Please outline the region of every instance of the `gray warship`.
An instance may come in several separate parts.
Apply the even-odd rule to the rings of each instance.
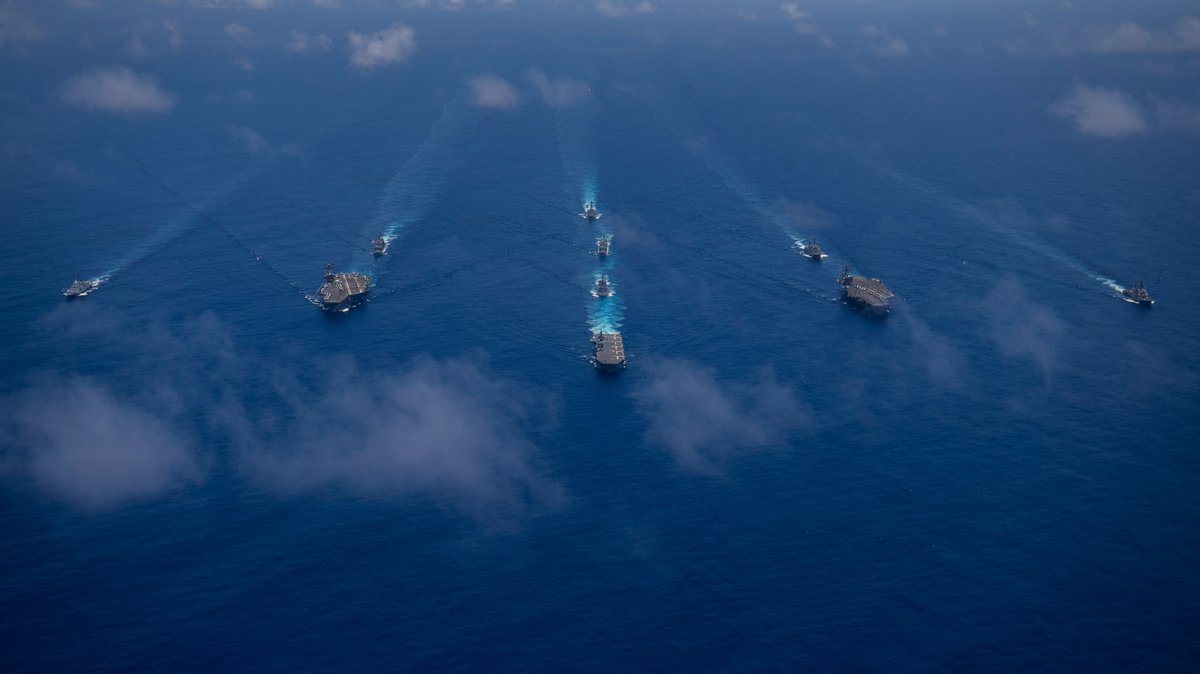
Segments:
[[[850,268],[848,264],[843,266],[839,282],[843,289],[843,294],[847,303],[858,308],[866,314],[874,316],[886,316],[890,311],[889,299],[894,296],[890,290],[880,279],[854,275],[850,273]]]
[[[597,245],[596,252],[599,257],[607,257],[610,253],[610,244],[611,240],[608,236],[597,240]]]
[[[607,276],[602,276],[596,280],[595,285],[594,293],[596,297],[608,297],[613,294]]]
[[[584,210],[582,215],[588,220],[597,220],[603,216],[598,210],[595,202],[587,202],[583,206]]]
[[[796,246],[800,253],[807,258],[818,261],[827,256],[822,250],[816,240],[812,239],[802,244],[798,242]]]
[[[364,301],[371,281],[371,277],[353,272],[334,273],[332,263],[327,263],[324,272],[325,283],[320,286],[318,290],[319,305],[323,310],[331,311],[346,312],[352,307]]]
[[[620,371],[626,367],[626,359],[623,344],[622,335],[618,332],[599,332],[592,336],[594,351],[593,365],[601,371],[611,372]]]
[[[63,290],[63,295],[69,299],[86,296],[99,287],[99,279],[82,279],[77,276],[72,284],[67,288]]]
[[[381,237],[372,241],[372,254],[377,257],[381,256],[387,253],[389,243],[385,238]]]
[[[1123,300],[1146,307],[1153,306],[1154,300],[1146,289],[1144,281],[1142,281],[1137,285],[1129,287],[1122,290]]]

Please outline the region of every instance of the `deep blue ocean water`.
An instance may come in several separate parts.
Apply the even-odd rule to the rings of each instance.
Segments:
[[[588,6],[447,12],[374,6],[233,11],[170,5],[92,11],[25,7],[45,35],[0,56],[0,267],[6,270],[0,429],[0,667],[9,672],[66,669],[469,670],[1194,670],[1200,660],[1200,461],[1199,295],[1200,138],[1194,128],[1158,126],[1124,139],[1088,137],[1046,110],[1077,81],[1119,88],[1142,100],[1196,101],[1195,53],[1011,55],[995,45],[1021,18],[1010,6],[830,9],[820,15],[839,47],[822,49],[764,5],[742,22],[724,4],[663,5],[654,13],[607,20]],[[64,104],[61,83],[89,67],[125,64],[153,75],[178,99],[168,114],[105,114]],[[347,63],[345,31],[377,31],[398,20],[414,27],[419,50],[404,62],[363,70]],[[370,302],[346,314],[326,315],[308,302],[326,261],[374,276]],[[891,317],[872,321],[840,303],[836,278],[842,263],[885,280],[897,295]],[[165,17],[182,27],[185,45],[133,61],[120,45],[124,28]],[[599,376],[588,362],[592,329],[621,329],[630,364],[619,376]],[[520,99],[511,109],[473,106],[469,79],[487,71],[512,82]],[[528,69],[586,82],[591,93],[561,108],[543,103]],[[908,58],[879,59],[853,31],[872,21],[911,42]],[[1129,17],[1114,3],[1087,20],[1167,25],[1185,11],[1169,2]],[[293,27],[335,38],[329,52],[287,53],[279,46]],[[1145,279],[1158,302],[1150,311],[1122,302],[1111,286]],[[59,293],[75,274],[110,277],[93,296],[66,303]],[[818,264],[796,255],[793,241],[816,236],[831,257]],[[254,45],[231,46],[222,28],[234,20],[254,29]],[[387,256],[372,261],[368,241],[386,231],[396,237]],[[617,295],[600,301],[589,293],[600,272],[611,276]],[[593,254],[596,236],[612,234],[614,255],[602,263]],[[577,215],[588,198],[605,214],[596,224]],[[253,129],[264,141],[252,148],[236,129]],[[256,63],[249,73],[230,64],[245,53]]]

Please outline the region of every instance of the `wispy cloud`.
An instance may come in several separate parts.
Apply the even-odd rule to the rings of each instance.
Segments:
[[[816,40],[818,44],[830,48],[834,47],[835,43],[829,35],[821,31],[813,20],[811,14],[794,1],[788,1],[780,3],[780,9],[786,18],[790,20],[795,31],[799,34]]]
[[[1077,81],[1065,96],[1051,104],[1048,109],[1051,114],[1072,121],[1079,133],[1108,138],[1121,138],[1146,132],[1148,127],[1141,108],[1131,96],[1116,89],[1088,86]]]
[[[1065,336],[1067,326],[1049,306],[1036,303],[1028,297],[1023,285],[1013,277],[1005,277],[987,295],[986,304],[990,326],[990,335],[1005,356],[1012,358],[1029,358],[1037,364],[1047,386],[1051,383],[1054,370],[1057,364],[1059,347]]]
[[[334,490],[388,498],[422,495],[445,499],[478,514],[497,509],[520,509],[532,503],[548,503],[558,499],[559,487],[539,476],[532,463],[537,450],[520,428],[527,415],[523,393],[492,378],[477,364],[463,360],[440,361],[424,360],[403,373],[365,373],[344,362],[315,390],[291,390],[286,394],[296,408],[296,418],[289,433],[282,437],[266,438],[246,455],[249,471],[266,484],[287,493]],[[246,427],[254,437],[261,424]]]
[[[908,56],[911,51],[910,47],[904,39],[892,35],[886,27],[874,24],[867,24],[860,27],[856,32],[862,39],[861,43],[881,58],[900,58]]]
[[[183,33],[176,22],[168,19],[157,21],[143,20],[126,31],[123,40],[123,45],[126,55],[133,59],[143,60],[152,56],[164,47],[175,51],[183,47]]]
[[[624,18],[637,15],[653,14],[656,10],[655,5],[649,1],[635,2],[627,2],[620,0],[598,0],[594,6],[594,12],[609,18]]]
[[[388,28],[367,34],[350,31],[348,35],[351,63],[362,68],[369,68],[387,64],[402,62],[412,56],[416,50],[415,31],[410,27],[402,23],[397,23]]]
[[[315,35],[311,35],[307,33],[295,30],[292,30],[288,41],[285,45],[285,49],[290,52],[299,53],[310,51],[327,51],[333,47],[333,40],[323,33]]]
[[[527,77],[539,93],[546,104],[555,108],[572,106],[591,98],[591,90],[586,82],[564,76],[548,77],[541,68],[533,68],[527,72]]]
[[[252,128],[244,126],[236,126],[229,129],[231,136],[243,144],[248,153],[256,153],[269,150],[271,146],[264,137]]]
[[[778,382],[772,373],[763,371],[753,383],[745,384],[719,381],[715,370],[689,361],[671,359],[651,363],[651,380],[634,394],[649,424],[648,440],[668,449],[680,465],[694,471],[706,473],[717,472],[728,458],[742,451],[783,443],[794,432],[812,426],[811,414],[792,389]]]
[[[0,47],[36,41],[42,39],[43,33],[31,20],[9,3],[0,5]]]
[[[232,22],[225,25],[223,31],[226,37],[234,44],[244,46],[253,45],[255,36],[253,30],[246,26],[235,22]]]
[[[519,105],[519,99],[516,89],[506,80],[491,73],[486,73],[469,79],[468,84],[471,91],[471,100],[474,105],[485,108],[510,109]]]
[[[196,6],[214,9],[240,9],[263,10],[268,9],[276,5],[276,0],[192,0],[192,4]]]
[[[3,421],[10,443],[21,453],[26,470],[39,486],[54,496],[87,509],[108,508],[130,500],[145,499],[201,482],[206,474],[192,442],[178,429],[170,415],[123,397],[94,380],[82,378],[53,378],[26,392],[18,401],[11,403]]]
[[[1165,53],[1200,50],[1200,17],[1186,16],[1175,21],[1173,25],[1165,29],[1147,29],[1133,22],[1125,22],[1113,27],[1090,27],[1084,31],[1078,46],[1087,51],[1106,53],[1155,52]]]
[[[84,109],[111,112],[134,113],[167,113],[175,106],[175,97],[162,89],[155,78],[136,73],[128,68],[118,67],[96,68],[73,77],[62,86],[61,98],[68,103]]]

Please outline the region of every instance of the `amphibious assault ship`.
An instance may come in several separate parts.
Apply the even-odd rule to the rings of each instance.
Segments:
[[[337,273],[333,271],[332,263],[327,263],[324,270],[325,283],[318,288],[318,300],[321,308],[330,311],[345,312],[365,299],[371,280],[369,276],[353,272]]]
[[[608,297],[612,295],[612,291],[608,281],[607,276],[602,276],[596,280],[594,294],[597,297]]]
[[[372,254],[377,257],[381,256],[387,253],[389,243],[386,239],[381,237],[372,241]]]
[[[603,216],[598,210],[595,202],[587,202],[583,206],[584,210],[582,215],[588,220],[597,220]]]
[[[77,276],[72,284],[67,288],[63,290],[63,295],[69,299],[86,296],[100,285],[98,279],[82,279]]]
[[[610,253],[610,242],[611,240],[608,236],[597,240],[596,252],[599,257],[607,257]]]
[[[813,239],[803,243],[797,242],[796,247],[803,256],[818,261],[827,256],[822,250],[815,239]]]
[[[1140,281],[1138,285],[1129,287],[1122,290],[1123,300],[1147,307],[1153,306],[1154,300],[1146,289],[1144,281]]]
[[[618,332],[600,332],[593,335],[592,340],[594,348],[594,354],[593,363],[596,368],[602,371],[613,372],[624,369],[626,365],[626,359],[623,347],[622,335]]]
[[[889,299],[894,296],[890,290],[880,279],[854,275],[850,273],[850,268],[848,264],[843,267],[838,283],[843,287],[843,294],[847,303],[858,308],[869,315],[878,316],[886,316],[890,310]]]

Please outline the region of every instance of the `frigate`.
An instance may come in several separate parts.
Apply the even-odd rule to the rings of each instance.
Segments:
[[[82,279],[77,276],[72,284],[67,288],[63,290],[63,295],[69,299],[86,296],[99,287],[99,279]]]
[[[1144,281],[1142,281],[1137,285],[1129,287],[1122,290],[1123,300],[1147,307],[1153,306],[1154,300],[1146,289]]]
[[[843,266],[839,281],[843,289],[843,295],[847,303],[858,308],[869,315],[878,316],[886,316],[890,310],[889,299],[894,296],[890,290],[880,279],[861,276],[851,274],[849,264]]]
[[[599,332],[592,336],[594,351],[593,363],[596,368],[602,371],[614,372],[624,369],[626,365],[626,359],[623,347],[622,335],[618,332]]]
[[[371,280],[369,276],[354,272],[334,273],[332,263],[327,263],[324,272],[325,283],[318,288],[318,301],[321,308],[330,311],[345,312],[365,299]]]

